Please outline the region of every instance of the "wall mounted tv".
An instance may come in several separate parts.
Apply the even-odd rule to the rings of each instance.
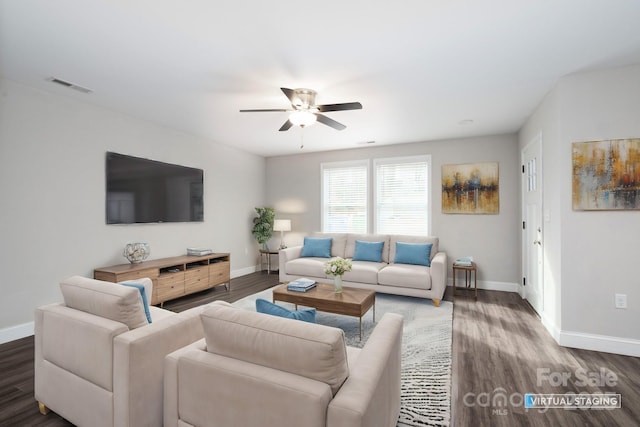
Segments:
[[[204,217],[203,198],[203,170],[110,152],[106,152],[106,224],[115,224],[181,222],[202,222]]]

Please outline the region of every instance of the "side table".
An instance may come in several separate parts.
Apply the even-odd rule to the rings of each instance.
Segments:
[[[455,299],[456,294],[456,290],[469,290],[473,289],[474,293],[474,297],[477,302],[477,267],[475,262],[472,262],[470,266],[453,265],[453,294]],[[464,271],[465,275],[465,282],[464,287],[456,287],[456,275],[458,271]],[[471,288],[471,284],[472,274],[473,276],[473,288]]]
[[[272,255],[278,255],[280,251],[276,250],[267,250],[261,249],[259,250],[260,254],[260,271],[264,270],[263,269],[263,264],[264,258],[266,255],[267,267],[267,273],[268,275],[272,271],[271,266],[271,259]]]

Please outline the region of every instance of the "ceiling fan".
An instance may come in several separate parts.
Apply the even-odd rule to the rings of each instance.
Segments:
[[[280,88],[292,104],[290,109],[252,109],[240,110],[240,112],[291,112],[289,118],[278,131],[286,131],[293,126],[307,127],[317,121],[338,130],[344,130],[346,126],[322,114],[328,112],[363,109],[361,103],[357,102],[319,105],[315,105],[316,92],[312,90],[302,88],[296,89]]]

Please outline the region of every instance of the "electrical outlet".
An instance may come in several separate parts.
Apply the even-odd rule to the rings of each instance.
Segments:
[[[615,307],[621,309],[626,309],[627,307],[627,295],[625,294],[615,294]]]

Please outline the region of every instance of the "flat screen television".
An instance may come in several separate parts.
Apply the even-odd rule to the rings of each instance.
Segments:
[[[110,152],[106,152],[106,224],[115,224],[181,222],[202,222],[204,217],[203,198],[203,170]]]

